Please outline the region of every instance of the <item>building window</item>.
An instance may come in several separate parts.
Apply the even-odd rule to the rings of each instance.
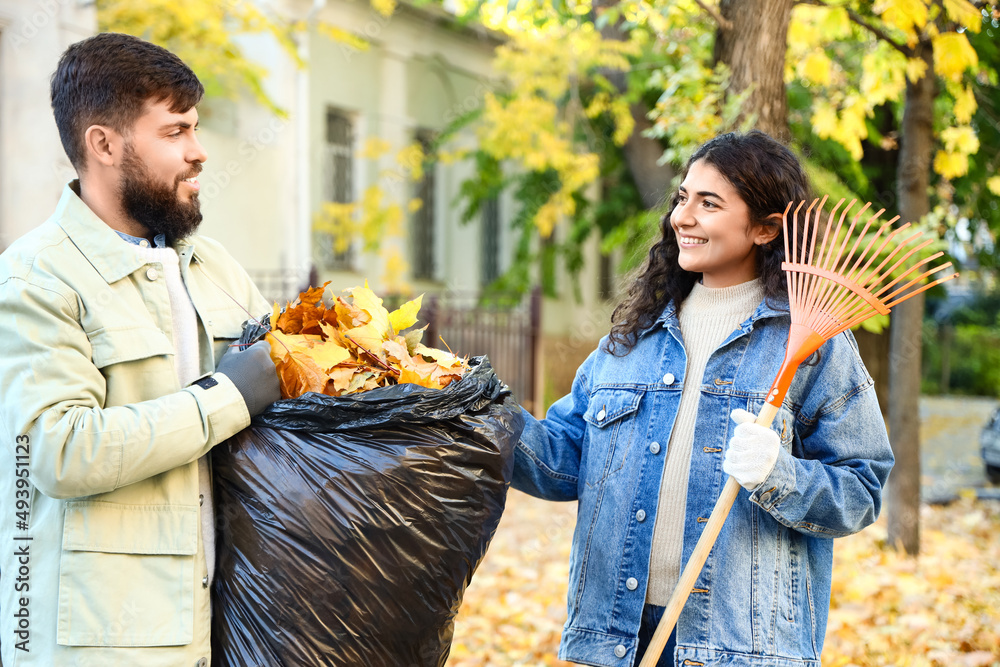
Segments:
[[[496,196],[483,201],[481,208],[481,256],[480,279],[482,287],[490,285],[500,276],[500,224],[499,203]]]
[[[328,109],[326,121],[326,141],[323,148],[322,165],[322,192],[324,201],[338,203],[348,203],[353,201],[353,175],[354,171],[353,152],[354,134],[352,120],[347,114],[339,110]],[[339,246],[334,234],[323,231],[317,244],[320,264],[331,270],[351,270],[353,263],[353,239],[346,238],[347,246],[343,247],[344,239],[340,239]]]
[[[436,206],[435,196],[436,176],[436,161],[426,160],[424,167],[423,177],[417,182],[415,196],[421,200],[422,205],[413,215],[411,230],[413,261],[413,275],[414,279],[433,280],[436,276],[435,248],[436,240],[435,220]],[[416,133],[416,141],[421,144],[425,155],[431,155],[434,135],[429,131],[422,130]]]

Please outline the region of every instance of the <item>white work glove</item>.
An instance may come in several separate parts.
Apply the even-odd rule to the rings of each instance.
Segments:
[[[774,430],[755,424],[756,415],[742,409],[736,409],[731,414],[731,418],[738,424],[730,441],[723,463],[723,471],[736,479],[744,489],[752,491],[766,479],[775,466],[781,446],[778,434]]]

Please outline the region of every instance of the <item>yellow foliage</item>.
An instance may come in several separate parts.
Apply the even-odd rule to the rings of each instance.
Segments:
[[[420,142],[415,142],[397,152],[396,160],[399,165],[407,172],[412,180],[420,180],[423,176],[423,165],[426,158],[423,147]]]
[[[925,76],[927,68],[927,64],[924,60],[917,58],[907,59],[906,72],[907,79],[912,82],[916,82]]]
[[[843,145],[855,160],[860,160],[863,155],[861,140],[867,138],[868,132],[865,123],[866,116],[870,114],[870,108],[864,99],[858,96],[851,96],[846,100],[844,105],[839,112],[827,101],[819,99],[814,103],[811,121],[814,130],[819,137],[832,139]]]
[[[974,129],[970,126],[948,127],[941,132],[941,138],[948,150],[963,153],[970,156],[978,151],[980,143]]]
[[[385,17],[391,16],[395,11],[397,4],[396,0],[370,0],[372,8],[373,8],[380,14]]]
[[[832,81],[831,71],[833,64],[822,48],[811,51],[807,57],[801,61],[798,69],[801,76],[810,82],[822,85],[829,85]]]
[[[996,196],[1000,197],[1000,176],[991,176],[986,182],[987,188]]]
[[[366,138],[365,143],[360,155],[363,159],[376,160],[386,153],[391,149],[391,142],[375,136]]]
[[[929,3],[925,0],[881,0],[873,5],[873,11],[880,16],[886,24],[903,32],[909,44],[915,44],[921,31],[927,24],[929,16]]]
[[[959,85],[955,91],[951,85],[949,88],[955,98],[955,105],[953,111],[957,122],[965,124],[970,122],[974,113],[977,108],[977,104],[972,87]]]
[[[950,19],[976,33],[980,32],[982,25],[982,19],[980,11],[972,3],[967,0],[943,0],[947,15]]]
[[[957,152],[943,150],[939,150],[935,156],[933,165],[936,172],[943,177],[949,179],[959,177],[968,172],[968,154]]]
[[[938,35],[933,39],[934,63],[935,72],[941,77],[951,81],[960,81],[966,69],[975,68],[978,63],[978,56],[968,40],[967,35],[954,32],[947,32]]]
[[[860,93],[867,102],[871,109],[890,100],[898,99],[905,93],[906,83],[906,58],[883,42],[880,42],[878,47],[872,52],[865,55],[862,61],[862,74],[860,86]]]

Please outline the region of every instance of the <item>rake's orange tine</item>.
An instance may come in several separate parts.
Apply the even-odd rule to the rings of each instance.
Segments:
[[[884,266],[890,262],[914,240],[920,237],[922,233],[918,231],[917,233],[903,241],[897,243],[887,256],[869,275],[862,283],[872,289],[889,274],[891,274],[892,269],[883,272]],[[889,234],[875,255],[877,257],[891,240],[903,232],[910,227],[910,223],[906,223]]]
[[[943,256],[943,252],[938,252],[931,256],[923,259],[910,267],[899,276],[881,288],[875,295],[878,298],[883,298],[881,295],[903,280],[909,280],[912,282],[908,277],[923,266],[940,257]],[[933,242],[928,240],[913,249],[907,256],[927,245]],[[891,298],[903,288],[900,288],[884,297],[885,298]],[[891,271],[886,274],[891,275]],[[906,259],[905,256],[901,262]]]
[[[890,303],[886,304],[886,307],[893,307],[915,295],[925,291],[937,285],[959,276],[957,272],[954,272],[948,275],[921,286],[917,289],[904,295]],[[933,273],[943,268],[949,267],[952,263],[949,263],[932,271],[928,272],[928,274]]]
[[[825,266],[826,261],[832,250],[830,238],[830,232],[833,221],[840,206],[844,203],[845,199],[841,198],[828,217],[827,224],[823,236],[823,241],[821,244],[820,255],[816,260],[816,266]]]
[[[840,260],[847,245],[850,241],[857,223],[866,210],[872,205],[868,201],[853,217],[840,248],[835,262],[831,270],[842,275],[843,271],[850,260],[850,254],[844,258],[844,264],[838,267]]]
[[[827,269],[829,261],[835,242],[837,231],[832,238],[829,233],[838,208],[846,201],[842,198],[830,213],[824,233],[820,257],[816,258],[816,265]],[[831,281],[825,281],[816,281],[822,283],[821,288],[813,303],[824,304],[831,289]],[[844,218],[843,214],[840,219],[842,224]]]
[[[858,284],[866,288],[871,282],[873,278],[877,281],[881,278],[879,272],[884,265],[899,248],[910,241],[907,241],[897,245],[890,253],[890,257],[883,261],[876,270],[866,273],[871,265],[879,256],[887,246],[907,225],[892,231],[882,239],[882,241],[877,250],[870,252],[872,247],[878,240],[886,229],[893,224],[898,216],[882,225],[879,229],[866,250],[862,258],[867,258],[865,265],[852,275]]]
[[[910,267],[898,277],[888,284],[883,286],[879,291],[874,294],[881,299],[880,295],[921,266],[943,255],[941,251],[930,257],[925,259]],[[913,247],[888,270],[883,274],[888,277],[892,275],[900,265],[904,263],[910,256],[934,242],[931,238]]]
[[[857,248],[863,240],[873,222],[878,219],[885,210],[884,207],[870,217],[866,223],[862,231],[857,235],[855,243],[851,250],[850,257],[858,257],[848,274],[842,274],[853,280],[857,273],[857,269],[866,254],[856,255]]]

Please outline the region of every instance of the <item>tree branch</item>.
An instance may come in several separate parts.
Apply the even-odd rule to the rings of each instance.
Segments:
[[[708,5],[702,0],[695,0],[696,3],[716,21],[720,28],[720,29],[728,31],[733,29],[733,25],[731,21],[722,16],[717,9]]]
[[[877,38],[885,42],[908,58],[914,57],[915,53],[911,48],[903,44],[898,43],[886,32],[877,26],[868,23],[865,19],[852,9],[843,7],[846,10],[851,21],[870,32]],[[800,4],[807,4],[830,8],[834,8],[823,0],[800,0]]]

